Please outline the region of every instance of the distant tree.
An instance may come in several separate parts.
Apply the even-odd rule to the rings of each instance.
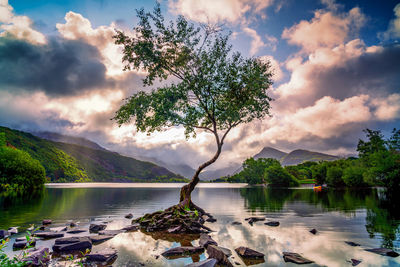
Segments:
[[[280,166],[280,162],[275,159],[269,158],[258,158],[260,159],[248,158],[243,164],[243,169],[240,174],[247,183],[252,184],[261,184],[265,183],[264,179],[264,175],[265,169],[269,167],[270,166],[275,165]]]
[[[297,186],[300,184],[299,183],[287,170],[283,168],[279,165],[272,165],[265,169],[265,171],[264,176],[268,185],[268,186],[283,187]]]
[[[320,162],[319,164],[311,167],[312,174],[312,178],[315,179],[316,184],[321,185],[325,184],[326,182],[327,169],[327,165],[326,162]]]
[[[45,170],[43,166],[36,160],[31,158],[31,157],[27,152],[23,151],[13,148],[2,146],[4,147],[0,147],[0,191],[5,190],[10,187],[11,188],[17,188],[22,191],[31,191],[35,189],[43,187],[46,178],[45,175]]]
[[[183,16],[179,16],[175,22],[166,23],[158,4],[152,13],[146,12],[142,9],[137,10],[138,24],[134,29],[135,34],[131,36],[119,31],[115,37],[115,43],[123,45],[123,60],[126,64],[124,69],[144,70],[147,74],[143,81],[145,86],[152,86],[156,79],[161,81],[171,78],[170,83],[160,86],[150,92],[139,91],[131,96],[117,112],[114,118],[119,125],[133,121],[138,131],[150,133],[156,131],[161,131],[173,126],[180,126],[184,128],[186,137],[195,136],[197,130],[206,131],[216,138],[216,153],[211,159],[205,162],[198,167],[191,181],[181,189],[180,198],[180,206],[195,206],[191,201],[191,193],[199,181],[199,175],[203,169],[215,162],[220,155],[226,136],[235,127],[269,115],[271,97],[266,93],[272,84],[272,74],[269,62],[264,62],[256,58],[245,58],[238,52],[234,52],[229,44],[229,34],[223,35],[217,26],[201,25],[197,27],[187,21]]]
[[[349,166],[343,170],[343,174],[342,178],[346,186],[351,187],[364,187],[369,185],[364,181],[363,173],[365,172],[365,168],[364,168],[360,166]]]
[[[342,187],[344,186],[344,182],[342,178],[343,174],[343,171],[341,167],[337,166],[329,166],[327,169],[326,181],[328,186],[331,187]]]

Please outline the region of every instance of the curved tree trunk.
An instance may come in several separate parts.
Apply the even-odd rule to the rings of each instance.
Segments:
[[[199,175],[203,169],[215,162],[218,158],[221,152],[221,150],[222,144],[218,144],[218,148],[213,158],[199,166],[195,173],[190,182],[182,187],[180,193],[180,200],[179,205],[183,207],[187,207],[189,208],[193,207],[197,209],[199,209],[199,207],[198,207],[192,203],[191,198],[191,194],[200,180]]]

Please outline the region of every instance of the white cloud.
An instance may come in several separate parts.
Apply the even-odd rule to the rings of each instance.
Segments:
[[[123,74],[122,51],[122,46],[115,44],[113,37],[116,33],[115,29],[116,25],[112,22],[110,26],[100,26],[97,28],[92,28],[91,22],[80,14],[70,11],[65,16],[66,24],[57,23],[56,26],[62,37],[72,40],[82,40],[98,48],[105,62],[103,62],[107,69],[107,75],[119,75]]]
[[[242,23],[246,21],[244,15],[248,12],[261,15],[262,18],[265,18],[265,13],[261,12],[273,4],[273,0],[204,0],[200,1],[196,0],[169,0],[169,9],[174,13],[183,15],[192,20],[204,23],[212,23],[227,22],[236,24],[237,23]]]
[[[261,48],[266,46],[266,45],[262,40],[262,39],[255,30],[248,27],[244,27],[243,30],[244,32],[252,38],[252,40],[250,44],[251,45],[249,53],[252,56],[256,54]]]
[[[341,44],[348,40],[351,35],[355,35],[366,20],[360,9],[356,7],[352,9],[347,13],[341,14],[336,14],[331,11],[317,10],[314,14],[314,18],[310,21],[303,20],[289,28],[285,28],[282,34],[282,38],[287,39],[288,43],[302,47],[303,52],[312,52],[321,47],[330,48]]]
[[[386,32],[380,34],[380,38],[381,37],[384,39],[396,38],[400,38],[400,3],[398,4],[397,4],[393,10],[394,12],[395,18],[389,22],[389,24],[388,28]]]
[[[266,55],[259,58],[262,60],[269,61],[271,65],[273,73],[274,73],[273,79],[275,82],[280,81],[283,77],[284,76],[283,72],[280,67],[280,63],[272,56],[270,55]]]
[[[387,121],[391,120],[398,119],[400,118],[400,94],[392,94],[384,98],[379,98],[371,100],[372,104],[372,105],[376,107],[374,114],[376,118],[383,121]]]
[[[37,31],[32,28],[32,22],[30,18],[26,16],[19,16],[14,14],[13,9],[11,5],[9,5],[8,0],[0,0],[0,37],[8,35],[12,35],[15,38],[28,41],[29,42],[36,45],[46,44],[47,40],[43,34]]]

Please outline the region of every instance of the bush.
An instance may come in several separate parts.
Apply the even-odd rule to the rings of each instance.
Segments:
[[[269,186],[279,187],[283,187],[298,186],[299,182],[285,169],[278,165],[272,165],[265,170],[264,176]]]
[[[333,166],[328,168],[327,169],[326,182],[329,187],[340,187],[344,186],[344,182],[342,178],[343,172],[341,167],[337,166]]]
[[[322,162],[317,165],[311,167],[312,173],[312,178],[315,179],[316,184],[322,185],[326,183],[327,170],[327,166],[325,162]]]
[[[253,158],[248,158],[243,164],[243,170],[237,175],[239,176],[233,179],[239,180],[243,180],[247,182],[249,184],[260,184],[265,183],[264,179],[264,175],[265,169],[269,167],[270,166],[279,166],[280,168],[280,163],[276,159],[268,158],[261,158],[256,160]]]
[[[365,169],[359,166],[350,166],[346,168],[345,168],[343,172],[343,180],[347,187],[363,187],[367,186],[367,182],[366,184],[363,177],[364,170]]]
[[[7,191],[7,189],[12,190],[31,191],[37,189],[42,188],[46,180],[44,167],[36,160],[31,158],[28,153],[20,150],[4,146],[0,148],[0,183],[1,187],[0,191]]]

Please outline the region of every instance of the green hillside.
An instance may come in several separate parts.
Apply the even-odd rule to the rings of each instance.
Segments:
[[[117,153],[104,150],[99,150],[77,145],[51,141],[39,138],[29,133],[10,129],[5,127],[0,127],[0,132],[5,132],[6,140],[9,146],[13,146],[29,153],[31,157],[38,160],[44,167],[46,171],[46,175],[51,182],[152,182],[156,181],[165,182],[179,180],[181,177],[164,168],[148,162],[141,161],[128,157],[122,156]]]
[[[280,160],[281,164],[285,166],[290,165],[296,165],[304,162],[311,161],[315,162],[324,161],[331,161],[339,159],[339,157],[326,154],[322,153],[304,150],[299,149],[291,152],[287,154],[283,157]]]

